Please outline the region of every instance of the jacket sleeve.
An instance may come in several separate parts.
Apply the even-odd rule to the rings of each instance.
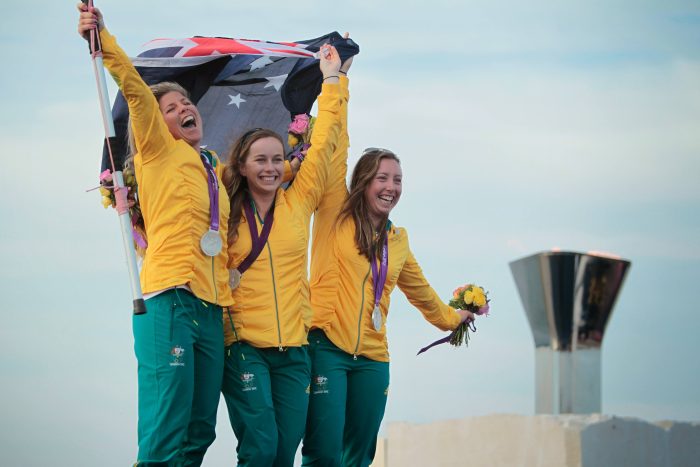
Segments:
[[[291,181],[294,177],[293,170],[292,172],[291,164],[289,160],[285,160],[284,163],[284,170],[282,180],[283,184],[284,183]]]
[[[115,38],[104,27],[100,33],[103,52],[104,64],[117,84],[126,100],[129,110],[131,127],[133,132],[137,150],[141,155],[143,164],[147,164],[155,159],[171,152],[175,140],[170,133],[163,118],[157,101],[149,87],[142,79],[124,51],[118,45]]]
[[[349,82],[347,76],[340,76],[341,93],[340,116],[340,133],[337,146],[331,157],[329,173],[326,189],[314,217],[313,238],[322,241],[329,238],[330,232],[337,221],[338,216],[348,194],[346,182],[349,141],[347,126],[347,119],[349,96]]]
[[[317,208],[326,187],[328,177],[330,158],[337,144],[340,127],[339,117],[340,109],[339,84],[322,84],[322,93],[319,97],[318,114],[311,137],[311,144],[306,157],[299,170],[292,185],[286,192],[288,197],[292,197],[297,205],[301,207],[309,218]]]
[[[346,178],[349,141],[347,129],[347,106],[349,97],[347,76],[340,76],[341,97],[340,112],[340,132],[338,144],[331,158],[330,169],[327,186],[317,210],[314,215],[312,235],[310,269],[310,283],[319,291],[326,295],[336,282],[337,278],[337,263],[333,254],[335,238],[334,231],[340,210],[347,196]],[[317,308],[312,311],[318,315],[323,311]]]
[[[460,324],[461,318],[457,312],[443,302],[425,278],[421,269],[412,253],[409,249],[406,261],[398,277],[397,284],[412,305],[419,309],[427,321],[444,331],[453,330]]]

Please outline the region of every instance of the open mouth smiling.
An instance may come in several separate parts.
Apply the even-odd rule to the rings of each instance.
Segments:
[[[381,195],[377,198],[385,204],[390,205],[392,204],[395,198],[393,197],[395,196],[385,195]]]
[[[192,115],[187,115],[181,122],[181,126],[188,129],[190,128],[194,128],[197,126],[195,117]]]

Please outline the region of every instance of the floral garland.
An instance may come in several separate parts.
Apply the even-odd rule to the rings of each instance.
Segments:
[[[138,193],[138,187],[133,169],[126,168],[123,172],[124,183],[128,191],[127,196],[127,202],[133,230],[133,236],[137,254],[143,258],[147,245],[144,221],[139,202]],[[99,190],[102,196],[102,204],[105,209],[109,207],[116,208],[116,199],[114,191],[114,185],[111,171],[108,169],[101,173],[99,178],[100,182]]]

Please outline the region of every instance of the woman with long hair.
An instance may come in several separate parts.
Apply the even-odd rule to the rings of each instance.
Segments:
[[[282,189],[284,147],[280,136],[271,130],[256,128],[242,135],[231,148],[224,174],[224,182],[230,197],[229,248],[230,281],[236,305],[224,312],[226,356],[222,390],[237,440],[238,465],[292,467],[295,453],[303,435],[308,403],[310,372],[307,350],[307,333],[311,317],[307,268],[310,217],[317,207],[324,193],[331,159],[339,135],[340,89],[338,82],[340,59],[334,47],[324,46],[320,52],[320,66],[323,76],[322,92],[318,100],[318,115],[311,138],[311,146],[291,186],[286,190]]]
[[[306,431],[302,450],[304,466],[323,466],[366,467],[373,461],[377,435],[384,413],[389,385],[389,355],[385,324],[389,308],[391,293],[396,285],[430,323],[442,330],[453,330],[462,322],[474,318],[469,311],[452,309],[442,301],[426,280],[409,247],[406,230],[395,226],[389,219],[389,214],[399,201],[402,190],[402,174],[399,158],[390,150],[371,148],[364,151],[353,171],[349,192],[346,186],[347,154],[338,153],[331,166],[333,175],[324,198],[314,218],[311,265],[311,302],[314,313],[309,336],[309,352],[312,363],[312,381]],[[348,148],[347,134],[345,130],[341,135],[341,146]]]
[[[203,135],[202,118],[184,89],[175,83],[161,83],[150,88],[143,81],[127,56],[104,26],[103,17],[99,10],[78,3],[80,13],[78,31],[84,38],[93,30],[98,29],[105,64],[127,101],[136,151],[133,162],[148,243],[140,276],[147,312],[133,317],[134,346],[138,365],[138,466],[183,465],[200,465],[207,448],[214,441],[216,416],[223,371],[223,333],[221,317],[224,308],[234,303],[228,283],[226,240],[229,217],[229,205],[225,190],[221,189],[222,166],[215,155],[198,147]]]

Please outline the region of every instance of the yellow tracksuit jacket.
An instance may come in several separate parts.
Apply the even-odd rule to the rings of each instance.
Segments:
[[[342,350],[355,356],[361,355],[373,360],[388,362],[389,356],[385,325],[378,332],[374,329],[371,316],[374,308],[374,295],[371,266],[367,258],[359,253],[355,243],[355,223],[351,218],[338,223],[338,215],[348,194],[346,186],[348,136],[346,118],[343,117],[339,145],[331,161],[331,172],[326,193],[314,217],[311,256],[311,303],[313,312],[312,327],[322,329],[330,340]],[[454,309],[444,304],[425,278],[420,267],[410,250],[406,230],[392,225],[388,233],[388,269],[387,278],[379,305],[385,323],[389,308],[391,293],[397,284],[413,305],[418,308],[428,321],[442,330],[452,330],[460,324],[460,316]],[[344,96],[342,115],[346,115],[349,96],[348,92]]]
[[[340,129],[340,86],[336,84],[324,84],[318,102],[318,115],[312,134],[311,147],[292,185],[286,190],[278,189],[274,206],[274,221],[267,243],[254,263],[244,272],[239,285],[232,293],[237,306],[224,312],[225,345],[229,345],[237,340],[244,341],[257,348],[300,346],[307,343],[307,333],[311,318],[307,264],[308,260],[309,228],[310,218],[324,195],[331,156],[336,146]],[[238,237],[229,247],[229,268],[234,269],[246,258],[252,248],[252,241],[245,215],[241,210],[241,222],[238,228]],[[258,233],[263,229],[256,218]]]
[[[139,189],[139,197],[145,223],[148,245],[140,274],[141,286],[144,293],[154,292],[175,286],[187,284],[199,299],[225,306],[234,304],[228,284],[228,272],[226,266],[228,255],[225,248],[215,257],[206,256],[200,249],[200,238],[210,227],[210,206],[206,170],[197,151],[184,141],[172,137],[163,118],[157,101],[113,36],[104,28],[100,33],[105,65],[119,86],[128,104],[138,154],[134,157],[135,173]],[[215,168],[219,182],[219,231],[223,244],[226,244],[228,220],[230,208],[227,194],[221,181],[222,165],[217,159]]]

